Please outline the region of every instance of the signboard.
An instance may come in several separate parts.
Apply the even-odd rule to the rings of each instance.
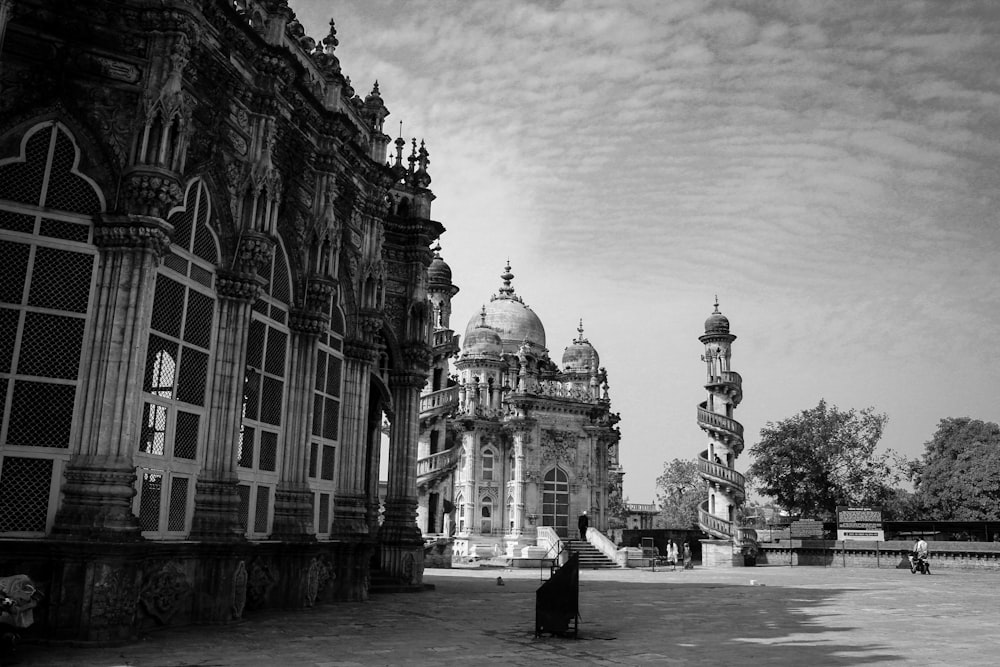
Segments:
[[[837,535],[837,540],[885,541],[882,521],[882,507],[856,507],[838,506],[837,511],[837,522],[838,526]]]

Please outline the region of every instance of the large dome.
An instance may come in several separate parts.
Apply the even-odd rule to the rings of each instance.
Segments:
[[[583,335],[583,326],[581,321],[578,331],[579,335],[564,351],[562,358],[563,370],[568,373],[583,373],[596,372],[600,365],[599,355],[596,350]]]
[[[538,316],[515,295],[510,283],[513,276],[508,265],[502,277],[505,283],[491,301],[483,306],[482,312],[475,315],[469,320],[464,336],[467,340],[475,328],[484,324],[498,333],[507,352],[515,352],[525,340],[540,348],[545,348],[546,341],[544,328]]]

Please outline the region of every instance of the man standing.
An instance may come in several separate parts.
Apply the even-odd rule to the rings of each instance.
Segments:
[[[585,540],[587,532],[589,525],[589,520],[587,516],[587,512],[585,511],[578,517],[578,530],[579,528],[580,539]]]

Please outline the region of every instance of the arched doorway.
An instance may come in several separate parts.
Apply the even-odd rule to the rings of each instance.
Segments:
[[[543,482],[542,515],[542,526],[552,526],[560,537],[568,537],[568,526],[569,490],[568,477],[562,469],[557,467],[550,470],[545,474]]]

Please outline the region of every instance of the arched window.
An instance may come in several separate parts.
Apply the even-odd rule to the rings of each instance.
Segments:
[[[136,453],[137,491],[133,506],[144,534],[148,538],[184,538],[189,531],[193,505],[195,481],[204,458],[207,413],[215,312],[214,276],[219,257],[218,245],[212,227],[214,219],[209,191],[203,181],[195,179],[186,188],[184,205],[167,215],[175,230],[171,248],[158,271],[149,331],[143,387],[143,413]]]
[[[248,537],[264,537],[269,533],[273,518],[273,499],[279,476],[280,456],[282,449],[285,388],[287,373],[289,333],[287,326],[290,297],[290,280],[284,250],[279,241],[269,265],[261,274],[268,281],[265,291],[254,304],[247,345],[245,385],[240,438],[237,457],[240,501],[240,519]]]
[[[552,526],[560,537],[568,537],[569,489],[568,478],[565,472],[560,468],[556,467],[545,473],[543,480],[542,515],[542,526]]]
[[[482,479],[485,481],[493,481],[494,454],[493,450],[488,448],[483,451],[481,463],[482,471]]]
[[[80,415],[74,411],[84,355],[84,340],[90,312],[97,251],[91,242],[94,215],[105,209],[103,196],[95,183],[78,169],[82,152],[69,128],[53,120],[35,125],[24,134],[14,154],[0,155],[0,535],[42,535],[51,528],[57,507],[58,491],[72,440],[80,431]]]
[[[318,353],[313,398],[313,418],[309,465],[309,483],[313,493],[314,513],[313,520],[317,536],[328,537],[333,517],[331,505],[336,489],[335,473],[337,448],[339,443],[342,387],[343,349],[343,330],[334,326],[340,311],[335,298],[331,298],[329,305],[331,316],[331,328],[319,337]]]
[[[482,498],[481,507],[481,520],[480,533],[483,535],[492,535],[492,528],[493,500],[489,496]]]

